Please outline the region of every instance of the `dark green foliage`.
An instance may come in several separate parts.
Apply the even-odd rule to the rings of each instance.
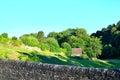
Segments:
[[[100,57],[101,58],[120,58],[120,52],[119,54],[120,50],[120,21],[115,25],[116,24],[110,25],[106,28],[104,28],[100,31],[96,31],[98,32],[92,34],[92,36],[98,37],[101,38],[102,44],[103,45],[102,54]]]
[[[62,47],[66,50],[65,53],[67,56],[71,56],[72,54],[72,49],[69,43],[65,42],[63,44],[62,42]]]
[[[18,37],[14,36],[13,35],[12,40],[17,40],[17,38]]]
[[[8,38],[8,34],[6,33],[2,33],[1,36],[5,38]]]

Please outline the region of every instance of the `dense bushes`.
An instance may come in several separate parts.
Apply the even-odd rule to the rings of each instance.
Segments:
[[[21,39],[24,44],[30,46],[38,46],[39,44],[39,42],[35,37],[31,36],[22,36]]]
[[[48,38],[47,37],[46,42],[49,46],[50,47],[50,51],[54,52],[58,52],[60,48],[60,47],[56,39],[52,38]]]

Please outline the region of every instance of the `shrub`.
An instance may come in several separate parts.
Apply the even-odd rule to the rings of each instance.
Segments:
[[[17,40],[17,38],[18,37],[14,36],[13,35],[12,40]]]
[[[82,59],[89,59],[89,57],[85,54],[83,54],[79,57]]]
[[[72,52],[72,49],[69,43],[65,42],[63,44],[62,42],[62,47],[66,50],[65,54],[67,55],[65,56],[71,56]]]
[[[11,40],[10,43],[11,45],[16,46],[21,46],[22,44],[23,43],[19,40]]]
[[[50,48],[48,44],[42,43],[40,45],[39,43],[39,48],[41,48],[41,50],[45,51],[46,50],[50,50]]]
[[[6,44],[10,41],[9,40],[8,38],[3,38],[5,37],[0,36],[0,43],[2,44]]]
[[[5,38],[8,38],[8,34],[6,33],[2,33],[1,36]]]
[[[50,51],[55,52],[59,52],[59,48],[60,48],[57,40],[53,38],[47,38],[46,41],[47,43],[50,47]]]
[[[21,37],[22,42],[26,45],[31,46],[38,46],[39,44],[39,42],[35,37],[31,36],[25,36]]]

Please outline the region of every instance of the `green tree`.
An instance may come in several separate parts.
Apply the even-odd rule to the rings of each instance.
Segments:
[[[101,38],[102,44],[103,45],[102,54],[100,57],[101,58],[120,58],[120,53],[119,55],[120,47],[120,42],[119,44],[120,38],[120,22],[119,20],[117,24],[108,25],[108,27],[104,28],[100,31],[99,32],[101,33],[98,33],[98,30],[97,32],[92,34],[91,36],[95,36],[96,37]]]
[[[50,32],[47,37],[51,37],[57,39],[58,33],[56,32]]]
[[[5,38],[8,38],[8,34],[6,33],[2,33],[1,36]]]
[[[2,33],[0,36],[0,44],[8,44],[9,40],[8,35],[7,33]]]
[[[84,51],[88,56],[90,58],[95,58],[100,56],[98,55],[101,55],[102,46],[101,42],[99,38],[91,37],[92,38],[88,38],[90,39],[88,40],[84,49]]]
[[[18,37],[14,36],[13,35],[12,40],[17,40],[17,38]]]
[[[54,52],[58,52],[60,48],[58,42],[55,38],[48,38],[47,37],[46,42],[50,47],[50,51]]]
[[[40,43],[43,42],[44,42],[44,32],[43,31],[39,31],[37,35],[37,38]]]

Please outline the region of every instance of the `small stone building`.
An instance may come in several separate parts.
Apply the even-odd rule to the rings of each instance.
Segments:
[[[72,55],[76,56],[80,56],[82,53],[82,49],[80,48],[72,48]]]

